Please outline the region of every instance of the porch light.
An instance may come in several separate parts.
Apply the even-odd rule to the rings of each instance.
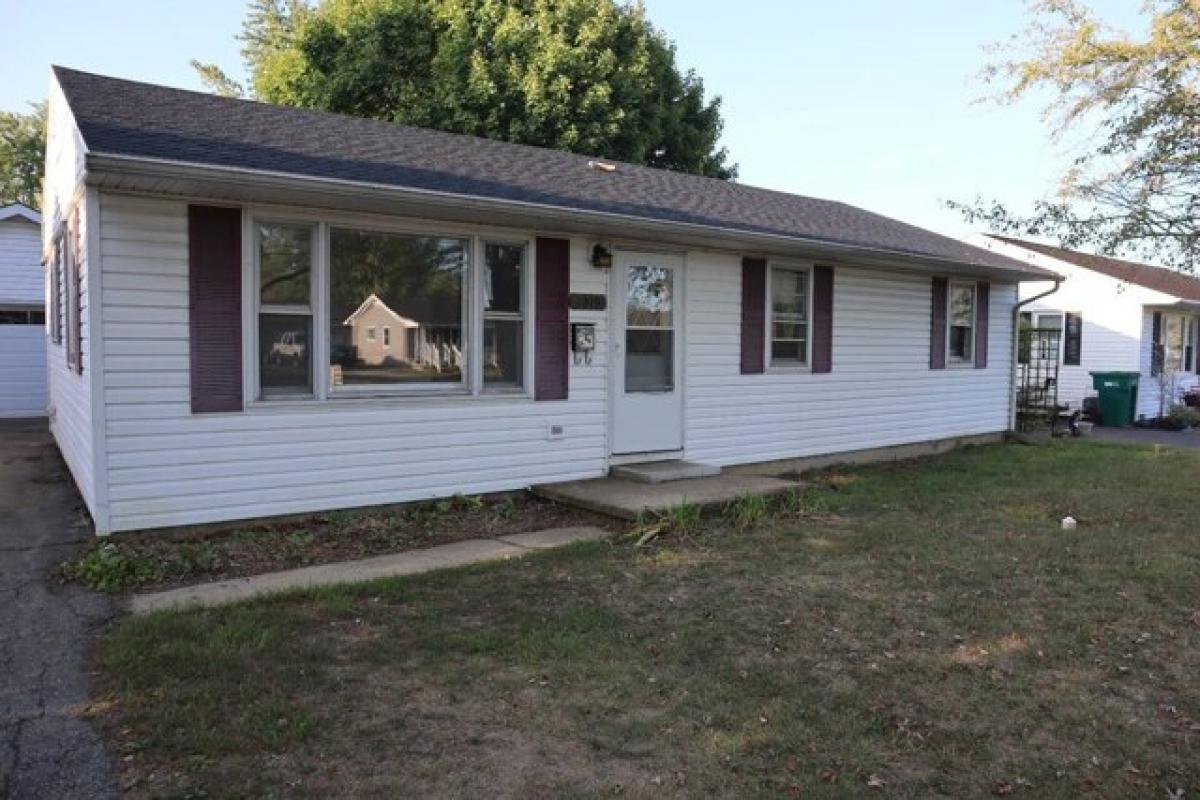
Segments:
[[[592,251],[591,262],[593,267],[604,269],[611,268],[613,261],[611,249],[603,244],[597,242]]]

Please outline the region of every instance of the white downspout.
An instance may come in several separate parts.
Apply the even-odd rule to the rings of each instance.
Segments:
[[[1020,316],[1022,307],[1056,293],[1059,289],[1064,279],[1060,277],[1056,277],[1052,288],[1042,293],[1018,302],[1014,306],[1012,312],[1012,337],[1013,343],[1010,372],[1008,433],[1016,433],[1016,415],[1017,371],[1019,354]]]

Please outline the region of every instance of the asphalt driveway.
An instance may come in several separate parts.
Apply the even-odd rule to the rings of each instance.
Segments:
[[[90,635],[113,614],[105,597],[74,586],[60,586],[46,578],[47,569],[79,548],[90,537],[79,500],[52,443],[44,421],[33,422],[0,420],[0,798],[102,798],[115,796],[108,758],[96,734],[82,716],[89,697],[84,655]]]
[[[1160,445],[1179,448],[1200,448],[1200,429],[1185,431],[1173,431],[1145,428],[1111,428],[1096,426],[1090,435],[1097,440],[1139,445]]]

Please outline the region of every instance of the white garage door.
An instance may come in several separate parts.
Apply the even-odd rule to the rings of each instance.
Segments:
[[[42,324],[0,324],[0,417],[23,417],[45,415],[47,403],[46,372],[46,345],[45,330]]]

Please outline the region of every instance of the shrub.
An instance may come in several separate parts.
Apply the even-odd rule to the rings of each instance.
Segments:
[[[119,592],[150,581],[154,579],[153,570],[147,563],[123,554],[115,543],[108,542],[95,546],[78,559],[64,562],[60,565],[59,572],[64,579],[78,581],[96,590],[108,592]]]
[[[1175,431],[1185,430],[1200,423],[1200,413],[1196,409],[1183,404],[1177,404],[1171,406],[1167,414],[1162,420],[1162,427]]]
[[[725,515],[729,522],[738,530],[747,530],[756,526],[761,523],[768,517],[769,511],[767,498],[761,495],[747,494],[740,496],[728,504],[725,509]]]
[[[677,534],[688,534],[699,530],[702,524],[703,516],[701,507],[695,504],[683,503],[670,509],[665,515],[665,521],[670,531]]]

